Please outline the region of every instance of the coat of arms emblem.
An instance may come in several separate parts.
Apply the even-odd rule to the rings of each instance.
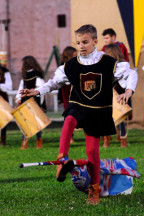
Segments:
[[[85,96],[86,97],[89,99],[93,99],[96,95],[100,93],[102,85],[102,74],[98,74],[91,72],[86,73],[88,74],[80,74],[81,86],[81,91]]]

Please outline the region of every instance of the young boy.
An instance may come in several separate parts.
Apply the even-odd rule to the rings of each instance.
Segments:
[[[97,29],[92,25],[84,25],[75,31],[76,42],[79,53],[78,56],[73,58],[66,63],[63,70],[60,66],[56,71],[54,77],[41,87],[36,90],[25,89],[21,91],[22,97],[26,96],[42,95],[60,87],[69,80],[72,86],[70,98],[68,106],[63,114],[65,119],[61,134],[59,152],[57,159],[59,160],[68,155],[71,137],[76,126],[84,129],[86,137],[86,151],[89,163],[89,168],[91,175],[91,182],[89,186],[88,204],[96,204],[100,203],[99,194],[100,160],[99,151],[99,137],[101,136],[115,134],[115,128],[112,116],[112,89],[113,75],[118,78],[122,79],[122,84],[126,89],[125,93],[119,96],[118,101],[125,104],[136,88],[137,80],[137,73],[133,70],[130,69],[128,62],[118,62],[111,57],[106,55],[102,52],[98,52],[96,48],[97,41]],[[58,181],[64,181],[66,177],[65,174],[65,170],[62,165],[57,165],[57,172],[56,176]]]
[[[113,44],[115,44],[119,46],[124,57],[126,61],[129,61],[128,52],[126,46],[125,47],[124,43],[117,41],[116,36],[117,38],[116,32],[111,28],[107,28],[109,29],[105,29],[102,34],[104,39],[105,44],[102,49],[102,51],[105,51],[107,45],[115,43]]]

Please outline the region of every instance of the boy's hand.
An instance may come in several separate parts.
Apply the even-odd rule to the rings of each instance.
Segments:
[[[117,102],[123,104],[121,105],[126,104],[128,103],[128,99],[132,96],[132,92],[134,92],[130,89],[127,89],[125,93],[119,95],[117,99]]]
[[[22,89],[22,91],[21,89],[19,93],[23,96],[20,97],[26,97],[26,96],[30,97],[31,96],[35,96],[39,94],[39,91],[38,90],[30,89]]]

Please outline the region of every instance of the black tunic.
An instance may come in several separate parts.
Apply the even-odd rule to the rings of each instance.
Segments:
[[[68,107],[63,114],[65,117],[69,115],[73,115],[77,119],[78,123],[77,127],[82,127],[86,133],[86,134],[97,137],[100,136],[115,134],[115,127],[112,116],[112,90],[113,74],[115,70],[116,64],[116,60],[109,56],[103,55],[101,59],[96,64],[88,65],[84,65],[80,63],[76,57],[67,62],[64,69],[67,76],[72,86]]]
[[[7,93],[0,90],[0,96],[1,96],[7,101],[8,101],[8,97]],[[4,76],[4,74],[8,72],[9,72],[8,69],[2,66],[1,65],[1,69],[3,73],[3,78]],[[5,83],[5,79],[0,79],[0,84],[3,83]]]
[[[24,81],[24,85],[23,88],[29,88],[27,89],[36,88],[36,78],[43,78],[43,76],[39,71],[33,70],[34,71],[27,72],[23,81]],[[45,111],[46,111],[46,103],[44,98],[44,101],[41,105],[40,102],[40,97],[34,97],[35,100],[40,107]],[[30,98],[31,97],[23,97],[21,103],[22,103]]]

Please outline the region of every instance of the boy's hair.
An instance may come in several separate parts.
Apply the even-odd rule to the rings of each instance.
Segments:
[[[62,51],[65,52],[72,54],[71,55],[75,52],[77,51],[74,47],[70,46],[68,46]]]
[[[97,30],[95,26],[94,28],[94,26],[90,24],[87,24],[80,27],[80,28],[75,31],[75,34],[81,33],[79,34],[85,34],[86,33],[91,34],[91,35],[93,39],[97,39]]]
[[[116,36],[116,32],[111,28],[107,28],[109,29],[105,29],[102,34],[104,36],[108,34],[112,37],[113,35]]]
[[[63,64],[67,62],[68,60],[72,58],[74,53],[77,51],[74,47],[70,46],[67,46],[63,51],[62,55],[61,56],[61,64]]]

